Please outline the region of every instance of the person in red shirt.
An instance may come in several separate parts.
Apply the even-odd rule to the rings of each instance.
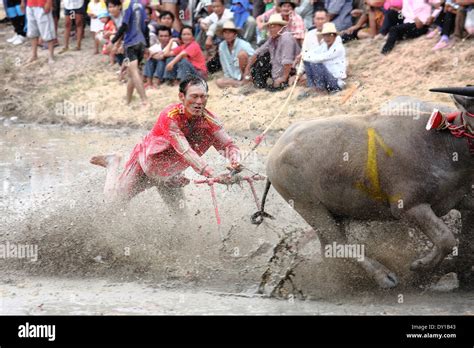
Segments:
[[[207,80],[208,74],[205,57],[198,43],[194,39],[192,26],[183,26],[180,33],[180,37],[181,45],[172,50],[171,46],[173,42],[180,42],[175,39],[170,40],[169,44],[164,48],[164,57],[174,57],[172,61],[167,64],[166,68],[165,79],[172,80],[179,79],[177,80],[182,81],[191,75],[197,75]]]
[[[184,170],[191,166],[197,173],[206,177],[214,177],[214,171],[211,167],[201,156],[212,146],[231,162],[229,168],[238,172],[242,169],[239,163],[240,157],[240,150],[234,143],[233,139],[227,134],[218,118],[206,108],[208,88],[207,83],[199,77],[191,77],[181,82],[179,86],[179,98],[182,102],[167,106],[160,114],[155,125],[143,141],[135,146],[122,174],[118,176],[118,169],[121,159],[120,155],[96,156],[91,159],[90,163],[108,168],[104,192],[108,201],[127,201],[147,188],[153,186],[157,187],[164,200],[168,203],[177,203],[183,196],[181,188],[190,182],[183,174]]]

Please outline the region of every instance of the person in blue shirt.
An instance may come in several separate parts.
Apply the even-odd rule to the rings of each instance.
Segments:
[[[223,24],[222,31],[224,39],[219,45],[219,55],[220,63],[223,69],[224,77],[216,80],[216,83],[219,88],[232,87],[237,87],[242,85],[243,77],[245,69],[249,61],[249,57],[253,56],[255,52],[250,43],[238,37],[237,37],[241,30],[230,20]]]
[[[136,89],[140,97],[143,106],[148,108],[149,104],[145,92],[142,76],[139,70],[139,65],[144,56],[145,49],[149,44],[149,37],[148,28],[145,21],[146,13],[143,5],[138,0],[131,0],[129,5],[124,12],[122,23],[116,35],[112,40],[112,44],[116,44],[119,40],[123,38],[123,45],[125,53],[125,59],[124,63],[127,67],[129,77],[127,86],[126,101],[128,105],[131,101],[134,89]],[[109,0],[110,3],[121,5],[121,0]]]
[[[339,32],[347,29],[352,26],[352,21],[351,12],[353,8],[352,4],[352,0],[325,0],[325,6],[328,12],[329,16],[329,21],[334,23],[336,27]]]

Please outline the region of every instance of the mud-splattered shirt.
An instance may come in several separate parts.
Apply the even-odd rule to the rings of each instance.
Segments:
[[[225,131],[220,121],[216,116],[206,109],[202,117],[189,117],[185,112],[183,103],[169,105],[161,112],[153,128],[143,141],[134,148],[129,162],[133,160],[138,160],[145,174],[149,177],[165,177],[175,175],[191,166],[197,173],[201,173],[207,164],[201,156],[212,146],[231,161],[238,161],[240,155],[239,148],[234,144],[233,140]]]

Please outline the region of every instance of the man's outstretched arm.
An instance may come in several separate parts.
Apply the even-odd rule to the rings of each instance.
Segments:
[[[236,170],[240,171],[241,167],[240,162],[241,158],[240,154],[240,150],[231,137],[227,133],[223,128],[213,133],[214,137],[214,141],[213,145],[219,153],[229,160],[231,167]]]

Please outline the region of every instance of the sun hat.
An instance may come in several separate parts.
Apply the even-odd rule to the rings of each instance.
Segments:
[[[337,30],[335,24],[331,22],[326,22],[328,23],[324,23],[321,34],[337,34]]]
[[[284,26],[288,24],[288,22],[283,20],[282,15],[277,13],[271,15],[268,22],[264,24],[264,26],[268,26],[273,24],[280,25]]]

